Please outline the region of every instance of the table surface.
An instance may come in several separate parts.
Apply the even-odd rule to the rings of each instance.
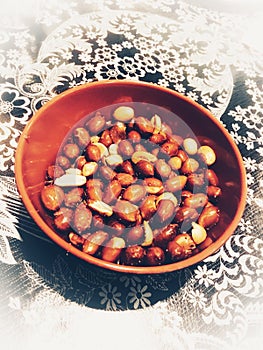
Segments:
[[[91,1],[36,1],[24,0],[17,7],[13,0],[1,7],[0,32],[0,288],[0,308],[1,342],[5,349],[32,349],[45,347],[70,349],[82,345],[96,349],[177,349],[184,350],[237,349],[241,350],[258,348],[262,341],[263,319],[263,255],[262,226],[263,200],[263,142],[262,37],[262,8],[257,1],[250,1],[248,6],[242,1],[218,1],[213,5],[208,1],[177,1],[173,0],[145,1],[131,0],[126,2],[115,0]],[[209,109],[223,124],[232,136],[241,152],[247,173],[248,192],[246,209],[237,229],[224,246],[215,254],[196,266],[165,275],[126,275],[97,269],[69,255],[50,241],[36,226],[25,209],[18,195],[14,179],[14,155],[20,133],[34,113],[47,101],[66,89],[91,81],[116,78],[148,81],[179,91]]]

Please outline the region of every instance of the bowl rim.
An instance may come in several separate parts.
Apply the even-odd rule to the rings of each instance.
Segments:
[[[15,162],[14,166],[15,172],[15,178],[19,194],[29,214],[38,226],[53,242],[57,244],[67,252],[91,264],[102,268],[124,273],[141,274],[157,274],[166,273],[186,268],[201,262],[219,250],[234,232],[245,210],[247,190],[245,166],[241,154],[237,146],[231,136],[221,122],[207,109],[188,97],[174,90],[148,82],[137,81],[122,79],[124,80],[112,80],[114,79],[91,82],[71,88],[57,95],[47,102],[33,115],[25,127],[20,136],[15,154]],[[31,201],[28,195],[23,181],[22,168],[22,152],[27,143],[28,135],[36,120],[48,109],[58,101],[68,96],[76,94],[80,91],[98,86],[102,87],[106,85],[118,85],[120,88],[122,85],[135,86],[139,86],[156,90],[176,97],[191,105],[212,121],[220,130],[229,143],[232,149],[238,164],[241,178],[240,186],[241,194],[241,198],[237,207],[236,213],[231,222],[219,238],[206,248],[193,256],[180,261],[158,266],[136,266],[124,265],[108,262],[84,253],[66,241],[50,228],[38,213]]]

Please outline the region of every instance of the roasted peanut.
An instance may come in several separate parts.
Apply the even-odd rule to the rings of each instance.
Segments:
[[[82,248],[83,252],[84,252],[91,255],[95,255],[98,250],[104,243],[108,238],[108,233],[104,231],[97,231],[89,236],[85,241]]]
[[[178,170],[180,169],[182,165],[182,161],[180,157],[176,156],[171,158],[170,158],[168,162],[169,166],[174,170]]]
[[[131,201],[129,202],[136,203],[140,201],[144,198],[146,194],[146,190],[144,186],[135,184],[133,185],[131,185],[124,191],[122,196],[124,200]]]
[[[88,199],[97,200],[102,200],[103,193],[102,190],[103,185],[101,181],[98,179],[89,179],[86,183],[86,191],[87,197]]]
[[[122,251],[125,247],[125,242],[123,238],[117,237],[112,237],[105,245],[102,250],[102,259],[109,262],[116,262],[120,256]]]
[[[192,158],[188,158],[183,164],[181,168],[182,173],[185,174],[191,174],[196,172],[199,167],[199,163],[194,159]]]
[[[178,202],[177,198],[172,194],[174,193],[169,192],[165,192],[163,193],[157,197],[156,202],[157,206],[159,202],[163,200],[168,200],[172,202],[175,208],[177,206]]]
[[[64,173],[64,171],[60,166],[56,165],[51,165],[53,166],[49,166],[47,170],[47,175],[48,179],[54,180],[57,177],[61,177]]]
[[[209,228],[215,225],[219,220],[219,208],[212,205],[209,206],[204,208],[200,215],[198,219],[198,224],[204,227],[205,228]]]
[[[117,200],[122,190],[122,188],[120,182],[117,180],[112,180],[109,185],[108,187],[107,185],[105,192],[103,196],[103,201],[108,204],[111,204]]]
[[[210,185],[214,186],[218,186],[219,185],[219,181],[217,176],[215,172],[211,169],[207,169],[206,174],[206,176]]]
[[[165,142],[167,138],[165,134],[163,133],[159,133],[157,134],[153,134],[149,139],[149,141],[155,144],[158,144],[159,145]]]
[[[144,235],[144,231],[141,225],[137,225],[137,226],[132,227],[127,234],[127,240],[129,244],[138,244],[142,243]]]
[[[166,141],[168,142],[163,143],[161,147],[162,152],[163,152],[169,156],[172,157],[177,155],[178,151],[178,144],[174,142]]]
[[[41,191],[41,199],[45,207],[46,208],[51,211],[55,211],[58,210],[63,202],[64,198],[64,194],[63,190],[59,187],[54,185],[47,185],[49,186],[44,186],[42,190]]]
[[[82,198],[84,194],[84,192],[83,188],[82,188],[76,187],[78,188],[74,188],[65,194],[64,198],[64,202],[65,206],[72,208],[73,208],[82,201]]]
[[[69,240],[73,245],[78,246],[82,246],[85,240],[83,237],[73,232],[70,232],[68,236],[69,238]]]
[[[103,157],[105,157],[109,155],[109,153],[108,148],[102,143],[100,142],[94,142],[93,145],[97,146],[99,148],[100,152],[101,159]]]
[[[156,161],[155,166],[156,170],[159,175],[160,176],[165,178],[169,177],[169,176],[171,172],[171,167],[167,164],[165,160],[161,159],[160,159]]]
[[[125,200],[118,200],[114,207],[114,211],[119,218],[129,222],[136,222],[137,218],[139,214],[139,210],[137,206]]]
[[[149,178],[144,179],[144,181],[143,181],[146,188],[146,191],[150,194],[161,194],[163,192],[164,188],[162,183],[163,182],[158,179],[153,177],[149,177]]]
[[[126,265],[137,266],[142,264],[145,254],[145,249],[139,245],[135,245],[133,246],[127,247],[125,250],[122,258],[122,262]]]
[[[169,135],[168,138],[168,140],[174,143],[177,143],[180,147],[183,143],[184,139],[179,135],[171,134],[173,135]]]
[[[63,151],[65,156],[70,159],[76,159],[80,154],[80,150],[78,146],[78,145],[72,143],[68,143],[63,147]]]
[[[131,143],[127,140],[121,140],[118,144],[118,153],[123,156],[130,157],[131,157],[134,152],[134,149]]]
[[[184,205],[188,207],[195,208],[195,209],[204,207],[207,203],[208,201],[208,197],[203,193],[195,193],[197,194],[192,194],[192,196],[187,197],[184,201]]]
[[[146,264],[152,266],[156,266],[161,265],[163,264],[165,260],[165,256],[164,252],[161,248],[156,246],[157,247],[150,247],[148,248],[145,256]]]
[[[113,143],[118,144],[121,140],[125,140],[126,138],[126,127],[125,125],[121,123],[116,123],[118,124],[113,125],[110,130],[110,135],[113,142]]]
[[[210,200],[212,200],[216,199],[221,196],[222,192],[221,188],[216,186],[208,186],[207,189],[207,194]]]
[[[166,180],[165,185],[165,189],[170,192],[177,192],[183,189],[187,181],[187,177],[183,175],[178,175],[180,176],[175,176]]]
[[[148,220],[155,214],[157,210],[156,203],[156,196],[154,195],[150,195],[145,198],[140,207],[140,211],[143,219],[146,220]]]
[[[97,112],[94,117],[89,120],[86,124],[86,126],[89,132],[96,135],[104,128],[105,124],[105,121],[106,123],[104,115],[103,117],[100,112]]]
[[[117,236],[121,236],[123,233],[126,227],[124,224],[114,219],[113,219],[108,222],[108,225],[114,233],[116,237]]]
[[[117,175],[116,173],[115,179],[119,182],[121,186],[126,187],[132,184],[135,180],[135,179],[132,175],[125,173],[118,173]]]
[[[133,143],[140,143],[141,139],[141,137],[140,133],[136,132],[138,131],[133,130],[129,132],[127,136],[129,140]]]
[[[85,156],[80,156],[76,158],[75,164],[76,168],[80,169],[81,170],[86,163],[87,162]]]
[[[150,162],[146,160],[141,160],[136,163],[136,169],[138,173],[143,175],[146,176],[150,176],[150,177],[154,176],[154,171],[155,173],[154,166],[151,162]]]
[[[178,226],[177,224],[169,224],[169,225],[162,229],[158,231],[158,233],[154,238],[154,245],[161,247],[162,249],[166,249],[168,242],[169,242],[174,239],[174,238],[176,235],[177,234]]]
[[[116,176],[116,172],[111,168],[110,167],[105,165],[106,166],[101,166],[99,169],[100,173],[103,178],[107,180],[111,180]]]
[[[157,209],[157,215],[158,219],[162,224],[166,222],[173,217],[175,209],[174,204],[171,200],[168,200],[164,199],[159,202]]]
[[[89,208],[87,208],[85,204],[82,201],[82,203],[78,205],[74,212],[73,225],[74,228],[77,233],[82,234],[86,232],[90,228],[92,220],[92,213]]]
[[[135,172],[134,174],[134,170],[132,164],[129,160],[125,160],[122,164],[119,165],[119,167],[122,173],[123,172],[124,172],[133,176],[134,176]]]
[[[188,156],[186,152],[181,149],[179,150],[178,151],[176,156],[180,158],[183,164],[188,158]]]
[[[134,116],[134,110],[132,107],[126,106],[118,106],[113,113],[113,117],[117,120],[123,122],[127,122],[131,120]]]
[[[135,119],[135,123],[137,127],[142,134],[153,133],[154,129],[154,127],[150,121],[147,118],[140,116],[136,118]]]
[[[82,127],[77,127],[73,132],[73,137],[75,141],[80,148],[84,148],[90,141],[90,137],[89,133],[86,129]]]
[[[205,163],[209,166],[215,163],[216,159],[216,155],[214,151],[211,147],[207,145],[202,145],[198,150],[198,154],[201,156]]]
[[[97,146],[93,144],[89,144],[86,149],[85,154],[87,160],[97,162],[100,160],[101,156],[101,152],[98,146]]]
[[[107,129],[103,131],[99,140],[99,141],[107,147],[108,147],[113,143],[112,138],[111,138],[109,129]]]
[[[95,229],[100,229],[100,230],[104,228],[105,224],[104,225],[104,220],[102,216],[98,214],[93,214],[92,221],[92,223]]]
[[[187,178],[187,186],[192,192],[195,189],[199,189],[205,186],[205,181],[204,174],[202,173],[196,173],[194,174],[190,174]]]
[[[54,213],[54,223],[56,228],[61,231],[68,231],[71,227],[71,222],[73,214],[73,210],[65,207],[63,207]]]
[[[138,152],[147,152],[147,150],[145,146],[143,144],[139,143],[140,144],[136,144],[135,147],[135,151]]]
[[[69,168],[71,164],[69,159],[65,156],[60,155],[60,157],[59,155],[56,159],[56,164],[62,168],[65,169]]]
[[[186,257],[185,253],[184,248],[179,245],[175,240],[171,240],[173,241],[168,242],[167,249],[169,257],[173,262],[181,260],[185,258]]]
[[[183,207],[179,207],[176,212],[174,220],[178,223],[181,223],[187,220],[188,221],[196,221],[199,215],[196,209],[184,206]]]
[[[184,252],[186,255],[191,253],[192,250],[196,248],[196,246],[194,242],[190,236],[190,235],[186,233],[181,233],[183,234],[178,234],[174,239],[175,242],[184,249]]]

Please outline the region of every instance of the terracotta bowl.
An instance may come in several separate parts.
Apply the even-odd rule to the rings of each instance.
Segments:
[[[201,261],[217,251],[227,240],[235,230],[244,211],[246,194],[246,178],[242,158],[237,147],[227,131],[217,119],[207,110],[191,100],[180,94],[168,89],[147,83],[128,81],[123,80],[117,81],[112,80],[91,83],[71,89],[57,96],[43,106],[32,118],[25,128],[20,138],[16,153],[15,166],[15,175],[18,189],[27,210],[39,227],[57,244],[72,254],[90,263],[100,267],[126,273],[137,273],[141,274],[164,273],[188,267]],[[47,167],[54,163],[59,149],[65,137],[71,128],[83,118],[96,110],[121,102],[135,102],[158,106],[169,112],[169,123],[172,128],[177,128],[177,118],[173,119],[173,114],[177,115],[193,132],[200,140],[212,146],[217,154],[217,160],[213,167],[218,176],[223,195],[219,202],[219,206],[221,214],[219,222],[213,229],[214,242],[202,251],[191,257],[181,261],[159,266],[128,266],[107,262],[84,253],[63,239],[54,229],[49,216],[43,206],[40,199],[40,192],[43,186]]]

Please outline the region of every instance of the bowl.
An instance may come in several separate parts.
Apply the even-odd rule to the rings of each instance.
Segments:
[[[121,80],[108,80],[110,81],[93,82],[70,89],[60,94],[47,103],[37,111],[25,128],[19,140],[15,158],[15,175],[17,186],[23,202],[29,213],[41,230],[57,244],[68,252],[89,263],[103,268],[121,272],[141,274],[164,273],[185,268],[200,262],[215,252],[225,243],[235,230],[244,211],[246,195],[246,177],[241,155],[232,138],[222,124],[206,109],[183,95],[169,89],[149,83]],[[146,108],[154,108],[164,116],[164,121],[170,125],[173,131],[184,128],[189,136],[189,132],[195,134],[201,144],[210,145],[215,151],[217,158],[213,168],[219,179],[222,195],[218,204],[220,211],[220,220],[211,230],[209,234],[213,237],[213,241],[209,246],[186,259],[158,266],[131,266],[119,264],[103,260],[85,253],[64,239],[55,229],[49,214],[45,209],[41,201],[40,194],[45,182],[46,173],[48,166],[54,163],[60,148],[71,129],[95,111],[115,106],[121,103],[125,105],[135,103]],[[178,121],[181,126],[178,128]]]

